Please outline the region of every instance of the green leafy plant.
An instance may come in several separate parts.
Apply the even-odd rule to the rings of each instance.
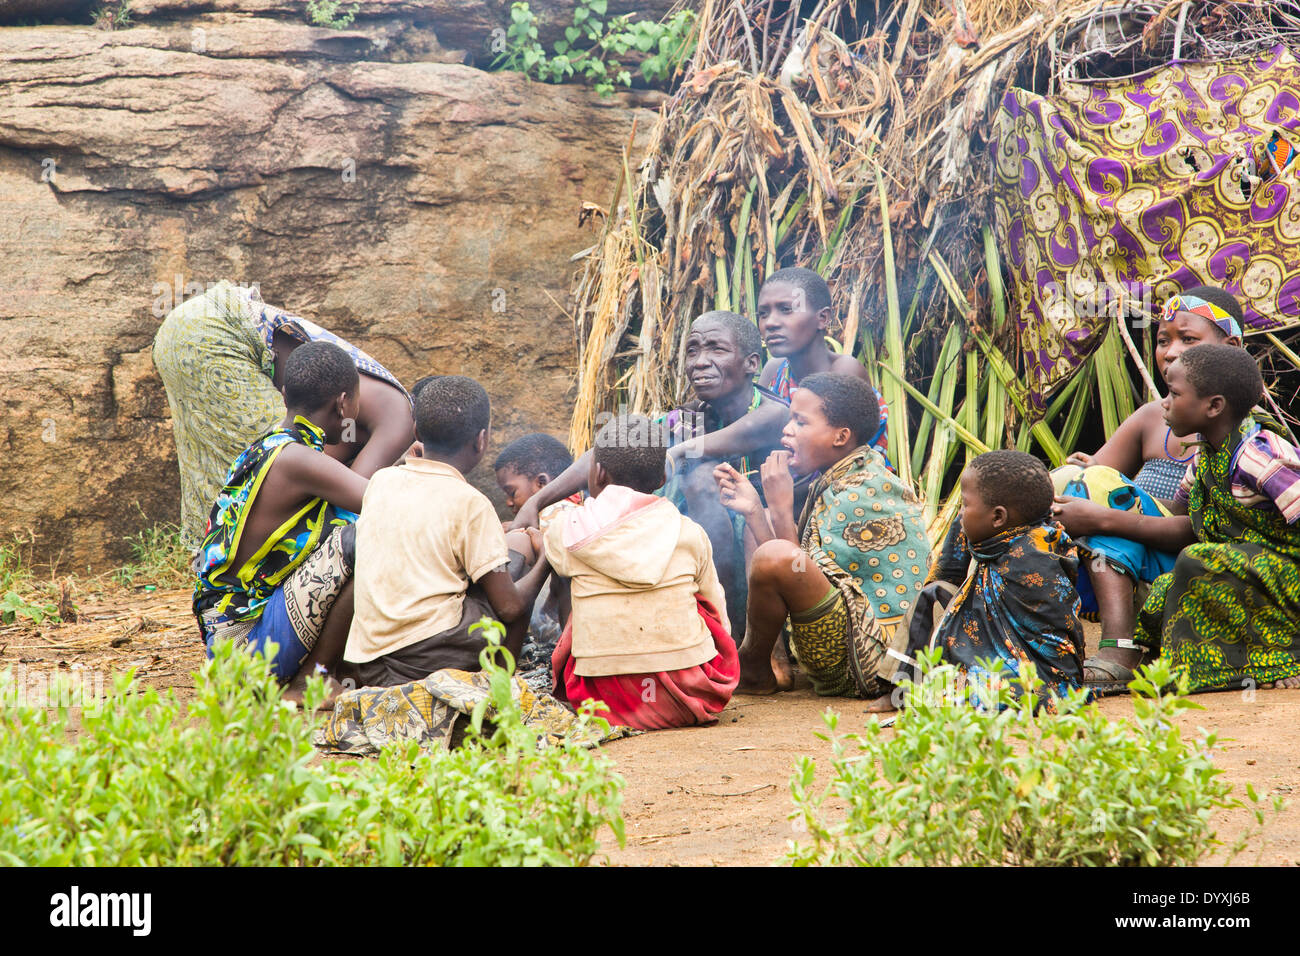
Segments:
[[[187,587],[193,584],[193,575],[189,569],[190,551],[182,545],[180,526],[169,523],[161,523],[142,530],[125,538],[131,549],[131,562],[112,572],[112,580],[126,588],[142,583],[165,587]]]
[[[695,14],[689,10],[679,11],[663,21],[632,21],[628,14],[605,20],[608,0],[579,0],[574,9],[572,24],[566,28],[564,37],[556,40],[549,56],[538,40],[536,18],[527,2],[512,3],[504,47],[493,64],[494,68],[516,70],[548,82],[560,83],[572,77],[591,82],[600,96],[610,95],[616,87],[629,87],[632,83],[632,72],[625,63],[630,57],[642,57],[638,71],[650,83],[665,83],[693,50]]]
[[[311,745],[311,711],[324,697],[319,679],[310,684],[307,714],[285,701],[264,657],[249,655],[226,643],[196,676],[196,699],[184,709],[172,693],[136,687],[131,673],[114,678],[111,696],[95,706],[83,704],[79,733],[71,734],[74,695],[54,692],[55,708],[19,707],[11,673],[0,672],[0,761],[7,769],[0,782],[0,863],[36,865],[430,865],[587,864],[596,851],[598,832],[607,825],[623,840],[621,779],[610,772],[610,761],[585,745],[603,722],[586,712],[572,735],[550,745],[524,723],[511,691],[510,661],[498,647],[482,657],[491,678],[490,701],[474,715],[465,746],[452,752],[423,753],[414,745],[386,750],[377,761],[323,761]]]
[[[11,543],[0,546],[0,624],[9,625],[22,619],[35,624],[42,624],[49,620],[58,621],[58,610],[56,605],[43,599],[32,585],[30,571],[23,566],[20,550],[21,539],[15,536]]]
[[[94,24],[102,29],[117,29],[131,27],[130,0],[106,0],[103,4],[95,9],[92,14]]]
[[[1167,661],[1145,667],[1132,684],[1134,719],[1111,722],[1078,691],[1059,701],[1056,713],[1034,713],[1034,692],[1015,697],[1008,683],[990,692],[981,708],[951,691],[958,686],[954,668],[939,665],[937,652],[925,660],[923,681],[913,687],[892,737],[871,721],[863,734],[837,734],[838,718],[829,711],[825,718],[833,751],[832,779],[822,792],[813,791],[815,761],[801,757],[791,781],[796,829],[808,831],[808,841],[791,843],[786,859],[793,864],[874,865],[1162,865],[1195,863],[1218,844],[1209,822],[1213,811],[1242,806],[1210,759],[1216,736],[1203,732],[1191,742],[1184,740],[1173,719],[1185,709],[1200,708],[1180,691],[1163,692],[1173,682]],[[840,822],[827,822],[821,807],[831,795],[848,808]],[[1259,825],[1265,823],[1258,793],[1246,788]],[[1021,680],[1036,692],[1042,683],[1029,667]],[[1244,849],[1245,836],[1232,849]]]
[[[335,29],[344,29],[351,25],[360,9],[360,5],[355,3],[348,9],[342,9],[342,0],[308,0],[306,10],[309,22],[315,25]]]
[[[586,865],[598,850],[597,834],[607,825],[622,846],[626,837],[620,812],[623,780],[611,772],[612,762],[590,749],[593,732],[608,733],[608,723],[584,710],[577,731],[547,745],[536,730],[523,724],[512,690],[513,661],[499,643],[499,624],[484,657],[484,669],[490,676],[491,694],[472,714],[468,744],[446,753],[424,754],[413,744],[402,750],[388,750],[380,757],[376,773],[358,782],[348,799],[359,802],[358,816],[371,812],[385,824],[376,848],[383,863],[429,863],[483,866]]]

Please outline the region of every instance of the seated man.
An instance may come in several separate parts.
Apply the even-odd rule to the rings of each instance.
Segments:
[[[701,528],[653,492],[663,483],[667,437],[664,427],[642,416],[623,416],[607,423],[597,436],[588,484],[593,497],[553,522],[544,537],[546,556],[557,575],[570,579],[572,612],[553,658],[556,691],[576,705],[589,698],[607,703],[611,722],[647,730],[712,723],[730,699],[739,675],[735,645],[729,634],[724,597],[714,568],[709,541]]]
[[[1256,422],[1250,410],[1263,396],[1263,382],[1255,361],[1241,348],[1215,344],[1189,349],[1168,367],[1164,417],[1175,437],[1199,435],[1202,441],[1179,487],[1170,510],[1190,517],[1153,518],[1151,522],[1180,523],[1184,542],[1191,544],[1180,552],[1172,571],[1157,579],[1138,617],[1135,641],[1169,658],[1176,676],[1186,675],[1191,691],[1272,685],[1293,689],[1300,685],[1300,450]]]
[[[352,617],[353,522],[368,481],[325,453],[325,446],[339,442],[346,424],[358,416],[359,373],[347,352],[332,343],[316,342],[300,346],[285,362],[284,401],[288,411],[280,427],[261,437],[236,459],[213,506],[199,553],[193,607],[210,658],[216,640],[232,640],[259,652],[277,644],[271,670],[289,685],[285,697],[300,702],[308,675],[329,672],[339,661]]]
[[[393,686],[417,680],[443,668],[477,671],[486,641],[476,627],[483,617],[493,618],[506,625],[505,646],[517,659],[534,600],[549,570],[542,559],[515,584],[508,572],[507,538],[488,498],[464,479],[481,461],[490,440],[490,403],[480,384],[463,376],[441,376],[423,385],[416,398],[416,431],[420,449],[400,465],[380,470],[371,480],[356,532],[355,610],[343,658],[357,666],[358,681],[365,686]]]
[[[878,405],[872,387],[862,379],[833,373],[813,373],[792,393],[791,418],[781,443],[788,451],[776,452],[762,470],[770,520],[753,486],[727,463],[717,468],[723,503],[743,514],[758,543],[749,574],[748,633],[740,654],[741,674],[739,693],[770,693],[791,687],[792,677],[779,652],[778,639],[788,618],[793,652],[819,695],[879,698],[890,690],[881,675],[890,641],[921,589],[930,550],[920,504],[911,489],[887,469],[883,456],[867,444],[878,429]],[[796,526],[793,515],[793,473],[818,473]]]
[[[957,551],[975,564],[970,572],[944,578],[958,589],[928,643],[941,648],[944,658],[977,680],[989,681],[988,663],[1001,660],[1004,680],[1016,679],[1021,662],[1032,661],[1044,683],[1042,701],[1050,710],[1058,697],[1081,685],[1084,636],[1078,616],[1079,599],[1076,589],[1078,565],[1076,546],[1049,516],[1054,494],[1052,479],[1044,465],[1032,456],[1018,451],[1000,450],[976,456],[961,476],[962,507]]]
[[[670,478],[662,493],[708,533],[717,572],[727,596],[727,610],[739,640],[743,638],[745,595],[745,561],[742,519],[720,506],[713,468],[722,459],[747,474],[778,444],[789,413],[785,402],[752,382],[761,365],[761,342],[754,324],[736,313],[718,311],[702,314],[692,324],[686,345],[686,365],[696,399],[662,418],[670,430]],[[584,488],[592,458],[589,450],[570,468],[535,494],[519,512],[513,527],[536,524],[538,510]]]

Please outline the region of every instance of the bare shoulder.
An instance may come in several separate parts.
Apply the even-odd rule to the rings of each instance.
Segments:
[[[273,466],[287,467],[291,470],[310,466],[315,458],[322,457],[319,452],[305,445],[295,442],[288,442],[281,449]]]
[[[314,473],[319,458],[345,468],[325,455],[299,443],[291,442],[280,448],[265,476],[259,500],[269,500],[272,507],[278,509],[306,497],[302,489],[305,477]]]
[[[758,384],[764,386],[770,386],[775,379],[778,370],[784,360],[777,358],[772,358],[767,361],[759,376]]]
[[[361,405],[360,420],[367,421],[402,414],[411,415],[411,403],[398,387],[391,382],[361,372],[361,382],[360,391]]]
[[[1146,403],[1138,408],[1129,419],[1133,426],[1141,430],[1144,435],[1150,435],[1158,431],[1162,434],[1165,427],[1164,413],[1162,404],[1158,399]]]
[[[830,369],[832,373],[854,376],[870,382],[869,372],[854,356],[841,354],[836,356],[832,361]]]
[[[1133,412],[1133,417],[1137,418],[1141,421],[1145,421],[1153,418],[1163,420],[1163,414],[1162,401],[1158,399],[1149,401],[1141,406]]]

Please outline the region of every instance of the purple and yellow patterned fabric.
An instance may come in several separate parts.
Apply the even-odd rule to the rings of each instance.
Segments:
[[[1300,63],[1281,46],[1269,54],[1215,62],[1180,62],[1123,80],[1063,84],[1060,95],[1040,96],[1020,89],[1008,93],[995,119],[991,148],[995,163],[994,200],[997,233],[1013,281],[1018,337],[1029,394],[1036,406],[1099,345],[1115,301],[1124,296],[1153,308],[1177,292],[1203,283],[1223,286],[1244,305],[1247,333],[1300,323],[1300,163],[1270,163],[1270,147],[1300,141]]]

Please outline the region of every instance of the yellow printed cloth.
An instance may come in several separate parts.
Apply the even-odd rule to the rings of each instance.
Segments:
[[[387,688],[363,687],[340,694],[325,726],[316,732],[314,745],[328,752],[375,756],[384,746],[415,741],[425,750],[447,749],[459,742],[475,708],[490,697],[489,674],[450,669],[436,671],[422,680]],[[552,696],[534,693],[520,677],[512,677],[512,695],[520,706],[525,724],[539,731],[551,743],[573,730],[578,724],[575,714]],[[592,744],[631,735],[633,731],[615,726],[602,738],[593,729]]]

